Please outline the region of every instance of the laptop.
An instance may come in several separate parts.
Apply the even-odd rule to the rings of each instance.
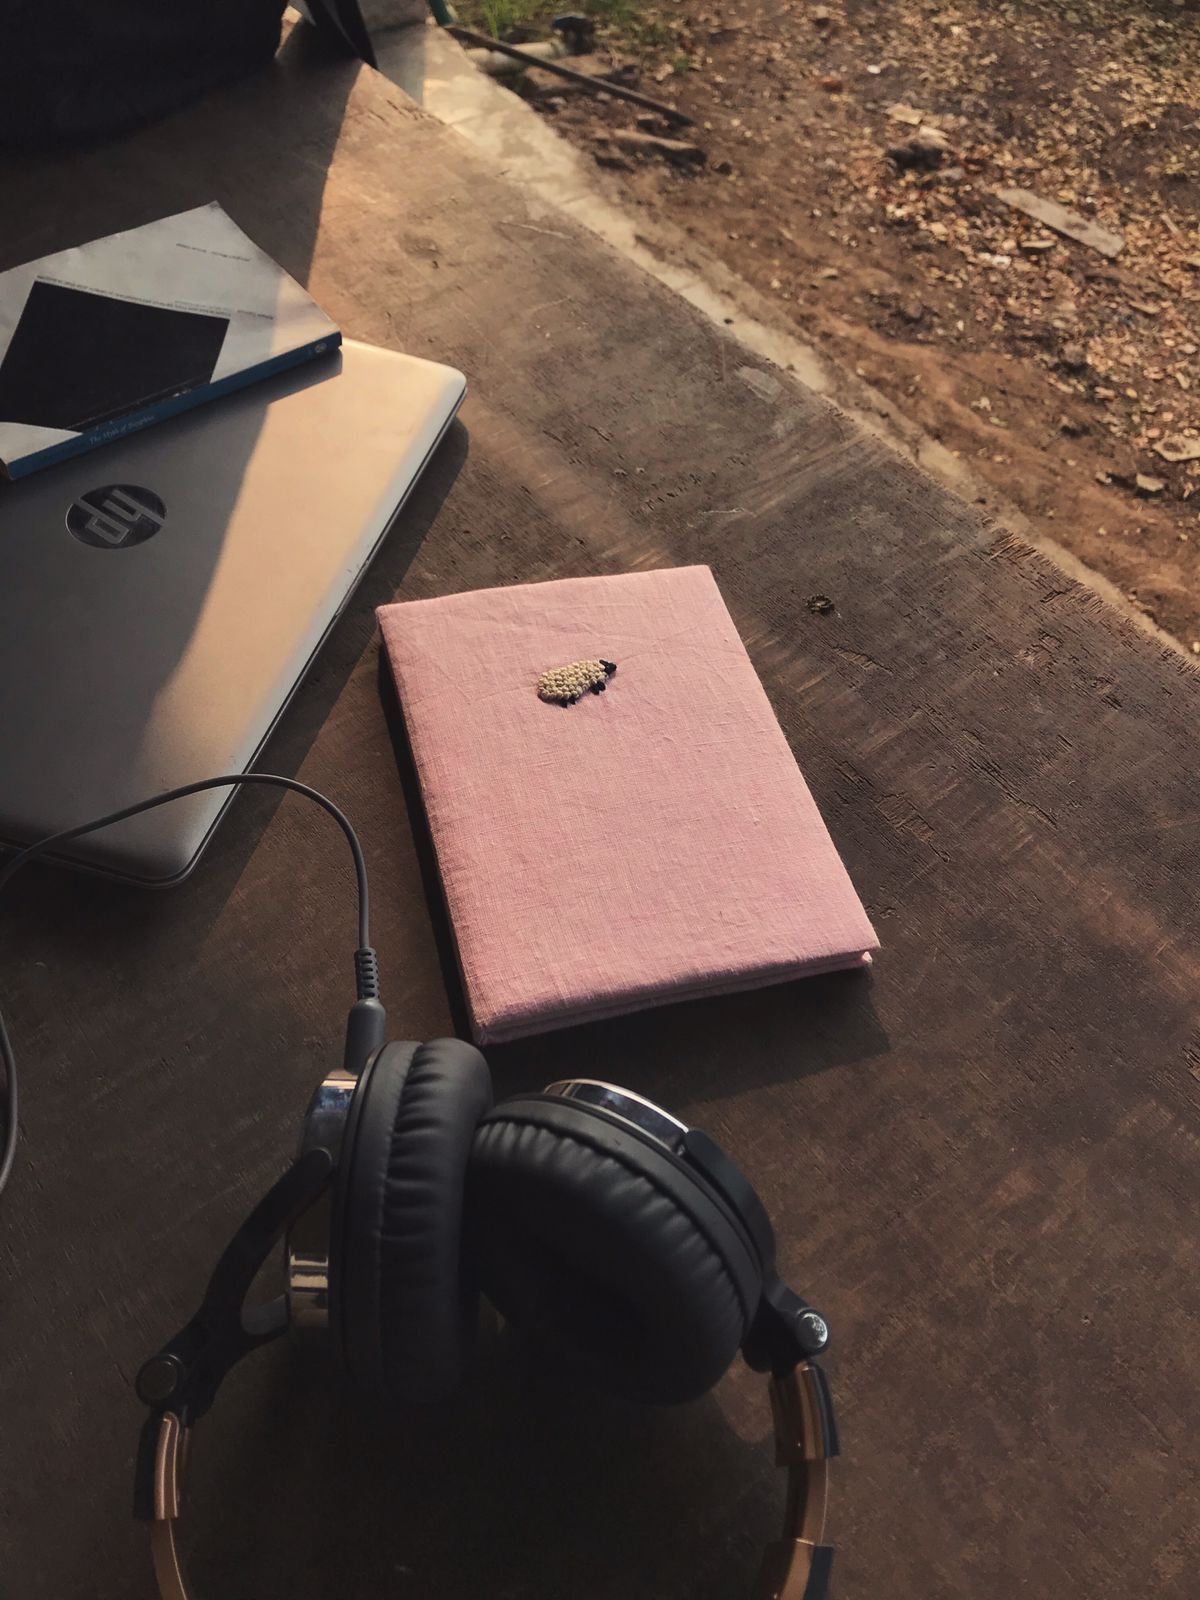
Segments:
[[[18,845],[206,776],[249,769],[462,402],[466,380],[449,367],[347,341],[339,351],[14,484],[0,484],[0,843]],[[233,792],[203,792],[71,843],[60,859],[148,885],[178,883],[195,866]]]

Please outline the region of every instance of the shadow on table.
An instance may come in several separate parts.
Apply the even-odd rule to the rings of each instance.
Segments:
[[[742,993],[688,1001],[487,1049],[498,1095],[545,1084],[566,1075],[614,1080],[667,1105],[695,1106],[727,1096],[734,1077],[739,1091],[796,1080],[834,1068],[850,1066],[886,1052],[890,1044],[874,1010],[870,975],[862,972],[847,972],[802,979]]]
[[[486,1049],[498,1097],[544,1085],[564,1075],[608,1079],[669,1104],[696,1105],[727,1093],[731,1064],[736,1063],[739,1088],[793,1080],[834,1067],[852,1065],[885,1053],[890,1043],[873,1007],[871,973],[859,970],[802,979],[757,990],[681,1002]],[[461,1038],[470,1038],[470,1022],[454,940],[410,744],[386,655],[381,652],[379,671],[380,694],[395,753],[455,1032]]]
[[[381,1595],[510,1600],[661,1600],[665,1596],[718,1600],[749,1593],[763,1543],[777,1535],[784,1491],[773,1466],[769,1407],[763,1381],[744,1373],[735,1403],[753,1439],[739,1438],[715,1395],[674,1409],[638,1407],[572,1386],[519,1340],[501,1335],[460,1394],[445,1405],[399,1414],[348,1403],[319,1363],[294,1347],[262,1371],[236,1382],[195,1436],[187,1537],[195,1590],[235,1600]]]

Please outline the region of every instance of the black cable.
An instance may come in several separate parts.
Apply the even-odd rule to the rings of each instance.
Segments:
[[[213,788],[258,784],[289,790],[310,799],[323,808],[340,827],[352,852],[357,888],[358,910],[358,949],[354,957],[357,999],[378,999],[379,992],[377,960],[369,937],[369,892],[367,872],[361,844],[351,823],[341,810],[322,793],[296,780],[273,774],[245,773],[210,778],[182,786],[96,819],[42,838],[17,852],[0,871],[0,894],[21,867],[51,848],[168,803]],[[0,1059],[4,1068],[4,1084],[0,1092],[0,1108],[5,1124],[3,1152],[0,1156],[0,1195],[7,1185],[14,1165],[17,1141],[19,1102],[17,1068],[11,1043],[3,1017],[0,1013]]]

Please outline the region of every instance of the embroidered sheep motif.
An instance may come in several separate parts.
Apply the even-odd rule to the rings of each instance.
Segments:
[[[607,688],[607,679],[617,671],[615,663],[598,658],[573,662],[543,673],[538,679],[537,690],[539,698],[546,702],[566,707],[575,703],[587,692],[599,694]]]

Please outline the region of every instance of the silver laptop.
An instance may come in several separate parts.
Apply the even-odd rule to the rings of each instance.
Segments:
[[[13,484],[0,484],[0,841],[18,845],[201,777],[248,770],[461,403],[466,382],[456,370],[348,341],[337,356],[314,362]],[[210,790],[77,841],[66,859],[143,883],[179,881],[194,866],[231,795]]]

